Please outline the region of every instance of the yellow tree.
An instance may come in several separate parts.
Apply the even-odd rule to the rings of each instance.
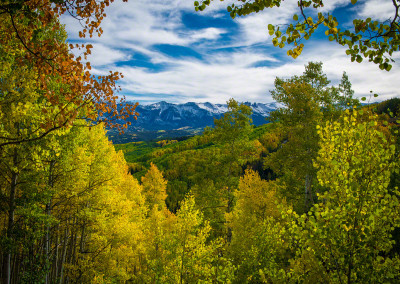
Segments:
[[[96,156],[76,141],[72,142],[71,136],[65,136],[71,125],[76,124],[82,127],[87,127],[87,123],[82,123],[76,118],[83,118],[97,124],[97,113],[116,110],[115,81],[119,75],[114,73],[109,76],[98,78],[91,77],[89,72],[90,64],[84,66],[81,59],[73,57],[66,42],[66,33],[58,21],[57,12],[50,10],[60,5],[39,1],[3,1],[0,5],[0,19],[2,23],[0,27],[0,56],[2,63],[0,70],[0,154],[3,175],[1,193],[5,202],[2,208],[2,219],[6,221],[2,236],[6,243],[2,247],[2,276],[6,283],[21,281],[20,275],[24,274],[24,281],[31,282],[39,281],[45,273],[45,282],[59,278],[63,273],[63,263],[76,261],[75,245],[65,246],[66,251],[56,250],[59,256],[51,255],[54,238],[65,243],[77,244],[78,229],[85,235],[85,222],[81,223],[74,209],[87,207],[87,192],[96,186],[96,182],[100,184],[107,182],[107,178],[93,173],[106,170],[98,166],[101,160],[90,162]],[[60,205],[63,209],[62,217],[66,231],[60,234],[52,229],[56,218],[54,211]],[[59,149],[59,143],[72,145],[77,152],[74,160],[69,154],[71,150]],[[65,188],[56,186],[62,181],[71,186],[73,194],[65,194]],[[123,118],[135,108],[130,106],[114,115]],[[69,179],[63,177],[69,169],[76,175]],[[65,164],[64,157],[70,157],[70,164]],[[64,193],[67,201],[59,203]],[[71,212],[70,218],[64,219],[66,212]],[[18,242],[16,236],[26,240]],[[57,259],[61,255],[65,256],[63,260]],[[84,139],[81,132],[78,139]],[[66,165],[63,172],[61,164]],[[105,150],[111,147],[103,145]],[[90,45],[86,53],[90,53]],[[11,276],[11,268],[15,272]]]
[[[55,184],[56,192],[52,199],[52,213],[59,223],[53,237],[62,244],[52,243],[54,252],[53,265],[49,279],[74,279],[74,281],[83,282],[116,279],[120,281],[126,281],[134,277],[140,249],[140,243],[143,237],[142,230],[143,221],[147,212],[142,195],[142,187],[128,173],[128,169],[121,153],[116,153],[111,142],[107,139],[103,127],[97,126],[90,129],[85,127],[74,127],[68,137],[64,137],[62,150],[60,154],[61,160],[57,166],[60,170],[60,175]]]
[[[17,167],[12,168],[17,174],[17,182],[13,185],[15,196],[13,214],[7,214],[10,210],[1,212],[2,221],[13,215],[12,230],[2,226],[2,244],[1,249],[4,255],[2,264],[9,266],[13,273],[8,279],[6,271],[3,275],[7,282],[16,283],[25,281],[29,283],[38,282],[52,283],[56,281],[66,282],[70,281],[85,282],[115,279],[126,281],[136,276],[135,269],[140,266],[140,254],[143,250],[141,244],[144,238],[143,225],[147,212],[141,186],[128,172],[122,153],[116,153],[111,143],[106,137],[103,127],[97,126],[90,129],[83,124],[79,127],[72,127],[71,131],[56,138],[52,134],[45,137],[37,147],[26,147],[32,143],[24,143],[24,150],[33,150],[28,153],[19,149]],[[10,188],[9,181],[5,179],[0,179],[2,190]],[[3,157],[2,168],[8,158]],[[51,137],[55,139],[52,143],[48,141]],[[12,145],[5,148],[17,148]]]
[[[232,276],[232,267],[228,265],[225,267],[219,267],[222,262],[230,264],[225,260],[220,260],[218,254],[221,252],[223,243],[221,239],[210,241],[209,239],[211,228],[208,222],[204,220],[200,211],[196,209],[194,197],[190,194],[182,203],[179,210],[176,215],[168,214],[161,215],[162,211],[157,211],[149,218],[151,230],[149,237],[146,241],[150,243],[151,250],[147,253],[148,263],[148,270],[146,274],[146,282],[159,283],[212,283],[218,281],[226,284]],[[157,219],[155,214],[158,214]]]
[[[167,183],[164,179],[162,174],[152,162],[150,168],[145,176],[141,178],[143,189],[143,193],[146,198],[146,203],[149,207],[150,211],[155,207],[159,210],[163,209],[165,206],[165,199],[167,198],[166,189]]]
[[[279,231],[280,213],[279,205],[284,206],[285,202],[278,195],[276,182],[261,180],[259,175],[255,172],[251,170],[247,170],[245,174],[240,180],[238,189],[234,193],[236,204],[232,212],[227,214],[227,220],[229,225],[232,229],[232,239],[227,249],[229,256],[233,258],[233,263],[239,267],[235,279],[236,283],[253,282],[261,281],[260,270],[273,268],[271,264],[273,259],[279,260],[282,256],[283,251],[279,249],[279,245],[278,235],[275,236],[276,243],[271,244],[271,240],[266,237],[274,238],[273,234]],[[280,266],[275,265],[275,268]]]
[[[183,202],[180,209],[177,213],[177,218],[173,230],[165,241],[164,245],[168,253],[171,260],[167,265],[165,272],[165,278],[170,283],[195,283],[201,281],[206,282],[211,282],[213,278],[213,264],[217,257],[217,249],[221,244],[221,239],[208,243],[208,238],[210,234],[211,227],[207,221],[204,221],[201,212],[195,206],[195,202],[194,197],[189,195]]]
[[[19,222],[22,227],[27,223],[21,222],[21,218],[37,225],[44,221],[38,209],[33,211],[32,207],[47,199],[49,194],[44,188],[47,183],[45,174],[48,161],[53,159],[53,155],[58,143],[55,137],[66,132],[65,128],[61,131],[54,131],[53,135],[39,139],[35,139],[36,131],[50,119],[55,119],[60,110],[57,106],[51,107],[43,98],[42,92],[36,84],[37,73],[28,66],[20,64],[18,57],[24,55],[25,51],[20,49],[16,44],[11,43],[7,46],[0,46],[0,58],[2,62],[0,69],[0,141],[0,160],[3,176],[1,192],[5,203],[2,207],[7,226],[4,231],[7,239],[10,243],[2,248],[6,248],[8,257],[3,256],[3,278],[11,282],[11,262],[12,250],[15,254],[14,264],[19,262],[18,256],[25,247],[23,243],[15,244],[17,235],[27,237],[16,232],[20,229],[15,226]],[[59,94],[59,85],[55,83],[49,91]],[[37,241],[39,234],[32,238],[32,244]],[[53,34],[57,37],[62,37],[62,31]],[[41,187],[35,189],[35,183]],[[24,145],[16,142],[25,141]],[[47,108],[46,112],[42,112],[43,108]],[[32,172],[31,177],[26,173]],[[42,259],[36,261],[41,264]],[[36,270],[32,268],[33,275]],[[10,247],[14,242],[14,248]],[[36,191],[37,195],[32,193]]]

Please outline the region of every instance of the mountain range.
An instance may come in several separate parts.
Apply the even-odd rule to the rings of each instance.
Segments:
[[[200,134],[206,126],[214,126],[214,120],[224,116],[222,115],[228,111],[227,104],[198,103],[190,102],[182,104],[175,104],[162,101],[157,103],[146,105],[139,105],[136,109],[139,115],[136,121],[133,116],[127,119],[132,123],[123,135],[118,135],[114,130],[109,130],[109,136],[114,143],[124,143],[138,141],[168,138],[172,138]],[[252,103],[246,102],[245,104],[251,107],[253,111],[252,119],[255,126],[267,123],[267,118],[270,112],[278,108],[279,104],[275,102],[271,103]]]

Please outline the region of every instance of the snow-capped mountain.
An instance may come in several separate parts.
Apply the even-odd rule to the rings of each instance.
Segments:
[[[132,122],[131,128],[145,130],[173,130],[183,128],[203,128],[207,126],[212,126],[215,118],[219,118],[228,111],[226,104],[198,103],[190,102],[182,104],[173,104],[162,101],[160,102],[148,105],[139,105],[136,110],[140,114],[135,122],[132,118]],[[270,112],[274,110],[278,107],[276,103],[263,104],[261,103],[245,103],[253,109],[253,114],[252,118],[255,125],[258,125],[266,123],[266,117],[268,117]]]
[[[214,120],[219,118],[228,111],[227,104],[198,103],[190,102],[182,104],[173,104],[164,101],[148,105],[139,105],[135,110],[140,114],[135,121],[133,117],[127,119],[132,123],[123,136],[119,136],[111,130],[108,134],[115,143],[123,143],[132,141],[156,139],[165,137],[169,138],[197,134],[201,132],[205,127],[214,125]],[[253,113],[252,117],[254,125],[258,125],[265,124],[270,112],[280,107],[277,103],[244,103],[252,108]]]

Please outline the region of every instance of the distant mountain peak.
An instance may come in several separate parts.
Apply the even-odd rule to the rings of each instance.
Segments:
[[[196,128],[209,126],[213,125],[214,118],[218,118],[228,111],[227,104],[215,104],[208,102],[200,103],[190,102],[179,104],[175,104],[164,101],[161,101],[150,105],[139,105],[136,110],[139,114],[137,121],[132,121],[132,127],[135,128],[139,127],[144,129],[159,130],[167,130],[178,129],[184,127],[192,127]],[[266,122],[265,118],[269,116],[269,113],[278,107],[276,103],[256,103],[246,102],[245,104],[253,108],[253,120],[256,125],[262,124]]]
[[[147,105],[139,105],[136,109],[139,115],[136,121],[133,117],[127,119],[132,123],[124,133],[133,135],[140,131],[174,131],[174,133],[180,133],[175,130],[180,130],[185,129],[187,134],[192,129],[198,131],[203,129],[207,126],[214,126],[214,120],[219,118],[228,111],[227,104],[215,104],[208,102],[200,103],[190,102],[179,104],[174,104],[163,101]],[[254,125],[259,125],[267,123],[267,118],[270,112],[278,108],[278,103],[254,103],[246,102],[245,104],[251,107],[253,111],[252,119]]]

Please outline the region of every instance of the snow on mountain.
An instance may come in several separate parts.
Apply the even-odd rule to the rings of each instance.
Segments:
[[[173,104],[162,101],[160,102],[148,105],[139,105],[136,110],[139,114],[137,121],[132,118],[127,119],[131,122],[131,126],[126,130],[130,132],[141,131],[177,130],[175,129],[189,128],[196,129],[203,128],[207,126],[213,126],[214,120],[219,118],[228,111],[227,104],[213,104],[208,102],[202,103],[198,103],[190,102],[182,104]],[[253,109],[253,122],[256,126],[267,122],[266,119],[269,115],[269,113],[279,107],[276,103],[262,104],[264,103],[244,103]]]
[[[168,139],[176,137],[188,136],[201,133],[205,127],[214,125],[214,119],[219,119],[228,111],[227,104],[198,103],[190,102],[182,104],[174,104],[163,101],[148,105],[140,105],[135,109],[139,114],[136,121],[133,116],[126,119],[132,123],[125,131],[124,135],[119,135],[116,130],[109,129],[108,134],[111,140],[115,143],[125,143],[135,141],[143,141],[155,139]],[[276,103],[262,104],[264,103],[244,103],[253,109],[252,121],[255,126],[267,123],[267,119],[270,112],[282,106]],[[124,124],[124,121],[119,122]]]
[[[199,103],[197,104],[199,107],[208,111],[212,114],[222,114],[228,111],[227,105],[216,104],[212,104],[207,102],[205,103]]]

